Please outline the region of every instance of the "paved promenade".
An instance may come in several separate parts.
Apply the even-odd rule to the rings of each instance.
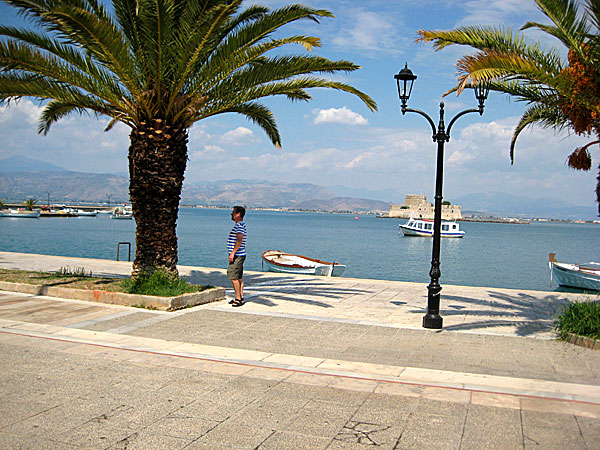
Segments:
[[[103,449],[210,449],[233,448],[264,449],[545,448],[597,448],[600,441],[600,352],[555,341],[552,334],[553,317],[567,301],[590,297],[560,293],[452,286],[443,286],[442,297],[443,332],[420,328],[426,302],[425,284],[339,278],[333,279],[252,272],[245,276],[247,305],[235,309],[223,301],[171,313],[0,291],[0,448]],[[82,267],[97,274],[124,275],[130,273],[130,263],[109,261],[0,252],[0,267],[55,271],[65,266]],[[230,287],[223,270],[180,266],[180,273],[196,283]]]

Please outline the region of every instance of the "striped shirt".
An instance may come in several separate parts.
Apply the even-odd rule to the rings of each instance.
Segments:
[[[246,256],[246,230],[246,226],[244,222],[238,222],[233,228],[230,233],[227,242],[228,254],[231,254],[236,243],[237,238],[237,234],[242,234],[243,236],[241,245],[237,251],[234,256]]]

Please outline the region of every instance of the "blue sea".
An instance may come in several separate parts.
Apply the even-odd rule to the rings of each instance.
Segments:
[[[260,254],[266,250],[281,250],[345,264],[347,268],[344,276],[351,277],[418,282],[429,282],[432,239],[402,236],[397,225],[404,220],[379,218],[365,215],[329,214],[249,210],[244,218],[248,228],[247,259],[245,267],[249,270],[262,270]],[[554,290],[558,287],[549,283],[548,252],[556,252],[558,261],[571,262],[600,261],[600,224],[542,223],[512,224],[461,222],[461,227],[467,233],[463,239],[442,239],[440,284],[543,290]],[[0,218],[0,250],[5,251],[109,259],[116,259],[117,242],[132,242],[132,259],[135,242],[135,222],[128,220],[112,220],[106,215],[91,217],[24,219]],[[178,219],[179,263],[185,265],[225,268],[226,264],[226,238],[234,223],[230,220],[230,209],[181,208]],[[121,259],[127,258],[126,248],[121,246]]]

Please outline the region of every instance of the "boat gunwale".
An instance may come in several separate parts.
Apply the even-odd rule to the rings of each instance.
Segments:
[[[284,264],[269,260],[265,255],[266,253],[273,252],[283,256],[289,256],[298,257],[320,264],[330,266],[341,266],[341,264],[336,262],[327,262],[313,258],[301,255],[293,254],[285,252],[279,251],[270,250],[262,252],[261,256],[267,263],[282,267],[291,268],[312,269],[317,266],[305,266],[298,264]]]
[[[591,269],[583,268],[577,264],[563,263],[553,261],[549,261],[555,269],[563,272],[581,274],[588,275],[600,279],[600,273],[594,273],[599,271],[596,269],[589,270]],[[564,267],[566,266],[572,266],[570,267]]]

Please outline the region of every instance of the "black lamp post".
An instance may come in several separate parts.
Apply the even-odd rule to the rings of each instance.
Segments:
[[[429,273],[431,280],[428,286],[428,295],[427,312],[423,319],[423,328],[441,329],[443,320],[439,313],[441,287],[439,283],[440,273],[440,245],[443,174],[444,152],[444,144],[450,140],[450,131],[456,120],[466,114],[476,112],[482,115],[484,110],[484,104],[489,92],[489,83],[483,83],[475,86],[474,91],[479,104],[478,108],[464,110],[453,117],[446,130],[444,122],[444,103],[440,102],[439,122],[436,130],[435,122],[425,112],[407,107],[407,102],[410,97],[414,81],[417,77],[406,65],[400,72],[394,76],[397,82],[399,97],[401,101],[401,111],[403,115],[407,112],[413,112],[425,117],[431,126],[433,133],[433,141],[438,143],[434,215],[434,226],[431,268]]]

